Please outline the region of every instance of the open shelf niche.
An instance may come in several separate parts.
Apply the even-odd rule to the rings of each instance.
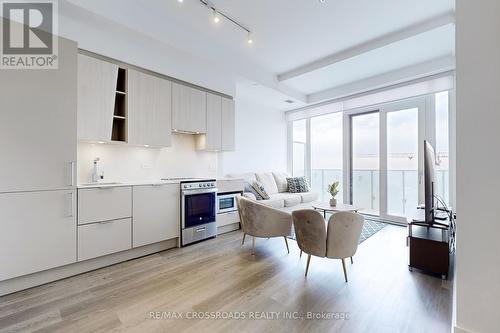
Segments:
[[[123,142],[127,142],[127,72],[125,68],[119,68],[118,71],[115,96],[115,101],[113,118],[112,133],[112,141]]]

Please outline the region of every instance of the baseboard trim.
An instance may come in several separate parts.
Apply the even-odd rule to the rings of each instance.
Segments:
[[[115,264],[166,250],[177,247],[179,239],[175,238],[170,240],[160,242],[125,251],[104,256],[55,268],[40,272],[18,277],[0,282],[0,297],[12,293],[48,283],[73,276]]]
[[[456,326],[454,326],[453,329],[453,333],[474,333],[472,332],[467,330]]]
[[[234,231],[240,229],[240,223],[238,222],[239,223],[235,223],[227,225],[220,227],[219,226],[217,232],[218,234],[218,235]]]

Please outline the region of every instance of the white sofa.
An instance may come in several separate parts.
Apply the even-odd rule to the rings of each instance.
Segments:
[[[259,202],[278,209],[292,207],[318,200],[318,194],[312,192],[298,193],[289,193],[286,178],[290,176],[285,173],[279,172],[273,172],[253,173],[249,173],[237,174],[231,174],[227,176],[228,178],[243,179],[247,183],[245,187],[244,197],[255,200],[257,199],[254,194],[247,190],[255,180],[261,183],[270,197],[268,200],[259,200]]]

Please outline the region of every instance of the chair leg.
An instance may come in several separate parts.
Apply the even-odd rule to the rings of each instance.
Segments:
[[[304,251],[300,250],[300,254],[299,256],[301,259],[302,253]]]
[[[287,237],[285,236],[284,238],[288,254],[290,253],[289,248],[288,242],[287,241]]]
[[[353,263],[353,257],[350,257],[351,263],[352,265]]]
[[[252,254],[255,254],[255,237],[252,237]]]
[[[246,233],[244,233],[241,245],[243,246],[245,241]]]
[[[341,259],[342,263],[343,269],[345,280],[346,284],[348,282],[347,273],[345,264],[345,260],[343,259]]]
[[[311,256],[309,253],[308,255],[306,267],[305,276],[307,277],[309,267],[311,258]]]

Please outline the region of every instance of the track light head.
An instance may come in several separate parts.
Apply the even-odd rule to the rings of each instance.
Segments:
[[[218,23],[220,22],[220,18],[216,9],[213,9],[213,17],[214,23]]]
[[[253,37],[251,32],[248,32],[247,41],[248,44],[253,44]]]

